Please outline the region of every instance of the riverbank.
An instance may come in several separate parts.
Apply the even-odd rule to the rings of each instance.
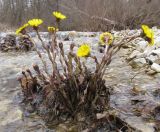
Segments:
[[[131,43],[124,46],[118,54],[114,57],[112,62],[108,69],[105,77],[107,86],[113,87],[113,91],[111,97],[110,105],[114,108],[118,116],[132,126],[138,130],[145,132],[153,132],[155,123],[159,121],[160,118],[158,114],[154,116],[152,113],[154,112],[155,108],[159,106],[160,95],[159,88],[159,82],[160,76],[159,71],[160,49],[160,30],[154,27],[155,37],[155,45],[152,47],[147,47],[147,43],[143,39],[139,38],[135,40]],[[16,132],[23,131],[38,131],[46,131],[49,129],[41,119],[35,115],[23,110],[23,107],[21,107],[20,103],[22,99],[20,86],[17,81],[17,77],[21,72],[23,68],[31,68],[33,63],[36,64],[40,64],[37,54],[33,51],[24,53],[18,52],[0,53],[0,102],[1,106],[0,119],[0,131],[12,131]],[[103,54],[99,52],[98,48],[99,38],[100,33],[96,33],[80,32],[70,31],[72,32],[58,32],[58,41],[62,41],[64,44],[64,48],[67,52],[71,43],[76,43],[76,48],[83,43],[89,43],[92,48],[92,53],[100,59]],[[140,32],[138,30],[127,30],[119,32],[113,32],[118,40],[121,37],[135,34]],[[31,36],[35,41],[38,44],[38,48],[41,49],[41,47],[35,33],[30,33]],[[2,42],[5,36],[11,33],[0,33],[0,42]],[[49,37],[47,33],[40,33],[47,43]],[[63,123],[56,128],[63,130],[67,129]],[[154,117],[157,120],[150,120],[150,116]],[[89,61],[88,63],[91,68],[93,63]],[[154,67],[155,64],[158,67]]]

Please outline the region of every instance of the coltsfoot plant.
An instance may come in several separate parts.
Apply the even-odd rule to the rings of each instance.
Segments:
[[[34,46],[32,42],[30,41],[30,37],[27,35],[21,35],[17,37],[16,35],[12,34],[7,34],[9,35],[5,35],[7,36],[1,39],[3,39],[0,44],[0,51],[4,52],[13,51],[28,51],[32,50]]]
[[[51,122],[56,120],[63,121],[69,119],[78,119],[79,116],[82,117],[83,121],[90,118],[95,119],[97,113],[102,113],[108,110],[109,108],[110,90],[108,86],[107,88],[103,79],[106,69],[106,67],[110,64],[112,60],[112,56],[116,54],[120,49],[123,45],[128,43],[134,39],[140,36],[140,35],[129,36],[124,38],[120,41],[115,43],[113,35],[107,32],[100,35],[100,40],[102,44],[105,48],[104,54],[100,60],[92,54],[92,48],[87,44],[82,44],[77,51],[74,50],[75,44],[71,44],[69,52],[66,54],[62,43],[57,43],[56,34],[59,24],[62,20],[66,18],[62,13],[58,12],[54,12],[53,14],[56,18],[56,27],[48,27],[49,32],[52,40],[50,44],[46,45],[41,37],[39,33],[39,27],[44,22],[40,19],[32,19],[27,23],[35,30],[44,50],[47,54],[49,60],[47,61],[43,58],[42,51],[35,49],[44,67],[42,70],[38,65],[33,65],[34,73],[29,68],[22,72],[23,76],[19,78],[22,89],[24,96],[24,101],[29,104],[46,120]],[[84,59],[93,59],[96,67],[95,71],[90,71],[85,62]],[[48,69],[47,63],[51,63],[52,69]],[[149,34],[149,30],[147,33]]]
[[[16,36],[12,34],[10,34],[3,38],[3,41],[1,41],[0,46],[0,51],[6,52],[14,49],[16,50],[17,49],[16,44]]]
[[[16,31],[16,35],[14,34],[9,34],[5,36],[7,37],[2,38],[3,40],[0,44],[0,51],[6,52],[11,51],[28,51],[32,50],[34,46],[31,40],[29,34],[28,36],[25,29],[30,25],[26,24],[24,25],[18,29]],[[17,34],[18,36],[18,37],[16,36]]]

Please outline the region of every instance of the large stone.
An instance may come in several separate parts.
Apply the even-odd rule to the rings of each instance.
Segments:
[[[156,55],[158,55],[160,58],[160,48],[159,48],[155,50],[152,50],[151,54]]]
[[[140,51],[144,51],[148,44],[148,42],[147,42],[143,40],[144,41],[139,41],[137,44],[137,49],[142,50]]]
[[[149,46],[145,48],[142,52],[143,53],[139,52],[140,53],[135,56],[138,58],[145,58],[149,56],[149,54],[150,56],[153,50],[153,47]]]
[[[146,57],[152,54],[152,52],[154,49],[154,47],[152,46],[147,46],[144,51],[144,53],[143,53],[145,57]]]
[[[135,59],[129,63],[133,68],[137,68],[142,67],[147,63],[145,59],[143,58],[137,58],[139,59]]]
[[[151,65],[152,64],[156,61],[158,60],[158,56],[156,55],[151,55],[148,57],[146,57],[147,62]]]
[[[154,43],[155,47],[158,47],[159,49],[160,45],[160,32],[156,32],[154,40],[155,44]]]

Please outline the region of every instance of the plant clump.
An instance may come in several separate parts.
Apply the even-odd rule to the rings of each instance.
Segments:
[[[94,54],[93,56],[91,48],[88,44],[82,44],[76,52],[75,49],[75,44],[71,44],[69,52],[65,53],[64,46],[62,42],[57,43],[56,34],[56,30],[53,30],[53,28],[49,28],[50,33],[52,41],[49,46],[45,44],[39,33],[39,27],[42,23],[42,20],[38,19],[34,19],[34,21],[29,21],[31,27],[35,30],[44,50],[48,57],[49,61],[44,60],[42,52],[36,49],[36,51],[43,65],[43,70],[37,65],[33,65],[33,70],[27,69],[21,73],[24,75],[18,79],[21,85],[25,103],[32,106],[34,110],[48,122],[52,122],[56,121],[60,122],[60,123],[69,119],[73,119],[79,121],[84,121],[93,120],[97,119],[97,114],[106,112],[109,108],[110,92],[110,88],[105,85],[105,81],[103,77],[106,71],[106,67],[111,63],[113,57],[120,49],[123,45],[128,43],[141,35],[136,35],[123,38],[121,41],[115,43],[112,39],[111,34],[105,32],[104,42],[106,46],[102,59],[98,59]],[[95,70],[91,71],[84,61],[88,59],[92,59],[95,63]],[[57,25],[58,26],[60,21],[63,20],[58,17],[58,14],[54,16],[58,18]],[[48,69],[47,63],[50,63],[52,68]],[[105,119],[111,116],[105,115]],[[108,123],[111,122],[107,119]],[[111,123],[109,126],[112,127]],[[118,120],[116,117],[116,121]]]
[[[0,46],[0,50],[6,52],[10,50],[17,49],[16,44],[16,36],[12,34],[8,34],[10,35],[6,35],[6,38],[5,36],[1,42]]]
[[[32,40],[31,42],[31,40],[29,35],[27,34],[26,29],[29,25],[28,23],[26,24],[25,24],[16,30],[16,35],[14,34],[9,34],[5,36],[7,37],[3,37],[1,42],[0,45],[0,51],[6,52],[11,51],[29,51],[35,48],[34,47]]]
[[[34,47],[32,41],[30,41],[30,37],[27,35],[22,35],[18,37],[14,34],[9,34],[4,37],[2,39],[0,43],[0,51],[4,52],[13,51],[29,51],[33,49]]]

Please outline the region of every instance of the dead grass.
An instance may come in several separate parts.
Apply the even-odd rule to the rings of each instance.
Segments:
[[[117,30],[126,29],[132,29],[139,28],[141,24],[146,24],[150,26],[160,26],[160,9],[158,5],[160,5],[160,0],[129,0],[127,3],[127,0],[84,0],[86,1],[78,0],[60,0],[59,3],[59,8],[62,12],[68,16],[68,20],[61,24],[61,30],[68,30],[91,31],[104,31],[113,29]],[[42,19],[47,20],[45,25],[54,25],[54,18],[50,17],[53,11],[57,9],[55,1],[49,0],[43,0],[43,2],[32,2],[32,6],[27,7],[26,0],[19,1],[13,8],[13,4],[10,0],[5,0],[6,4],[4,3],[1,8],[0,13],[1,15],[0,22],[2,22],[12,26],[20,26],[21,24],[26,22],[26,20],[37,17]],[[42,28],[46,31],[46,26]],[[7,29],[10,29],[10,27],[6,26]],[[18,14],[14,15],[16,11]],[[5,31],[5,25],[4,28]],[[25,6],[25,11],[24,9]]]
[[[150,2],[145,0],[138,1],[136,0],[129,0],[131,1],[127,2],[124,0],[96,0],[87,0],[83,3],[79,2],[79,4],[74,4],[74,6],[72,7],[66,8],[66,5],[62,5],[64,9],[66,9],[69,13],[74,22],[73,21],[72,26],[75,27],[75,25],[73,24],[79,25],[77,26],[78,30],[80,28],[84,30],[88,30],[95,31],[117,29],[115,30],[128,29],[132,29],[139,28],[141,24],[146,24],[150,26],[159,26],[160,16],[160,10],[157,5],[159,5],[160,1],[156,0],[151,0]],[[76,23],[80,22],[77,24]]]
[[[14,27],[12,27],[7,24],[0,23],[0,31],[3,32],[11,32],[16,30],[16,28]]]

